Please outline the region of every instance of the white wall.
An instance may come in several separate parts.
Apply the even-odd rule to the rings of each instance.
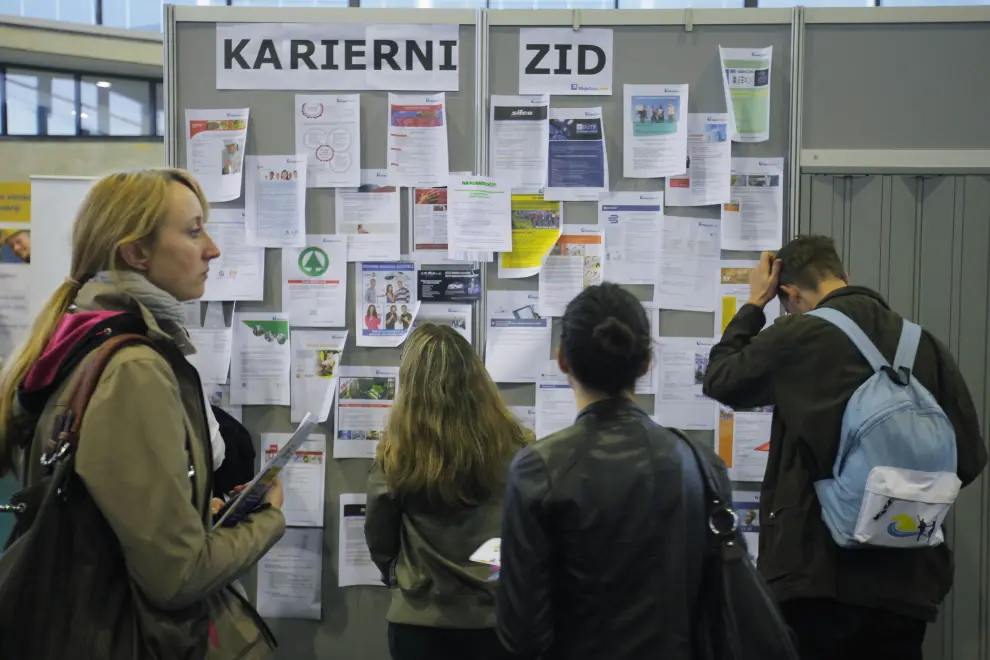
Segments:
[[[0,181],[26,181],[33,175],[68,176],[98,176],[114,171],[151,167],[164,167],[164,142],[103,141],[71,138],[57,141],[30,140],[20,141],[0,141]]]

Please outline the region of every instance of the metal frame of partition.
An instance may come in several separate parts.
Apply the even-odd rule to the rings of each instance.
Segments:
[[[321,22],[332,16],[333,22],[368,23],[427,23],[460,21],[476,26],[474,88],[474,169],[480,175],[489,173],[489,101],[494,84],[489,75],[496,53],[492,52],[492,28],[531,27],[564,27],[681,26],[688,34],[698,26],[732,26],[789,25],[789,45],[786,150],[778,154],[786,156],[787,206],[786,237],[797,236],[802,215],[811,206],[811,191],[801,186],[807,174],[824,174],[847,178],[847,190],[861,174],[894,174],[916,176],[990,173],[990,148],[874,149],[823,148],[819,143],[806,148],[806,102],[814,91],[805,87],[809,68],[808,31],[822,25],[835,26],[902,25],[990,23],[990,7],[948,7],[857,9],[832,8],[754,9],[592,10],[483,10],[463,9],[441,10],[371,9],[310,8],[291,10],[269,7],[165,7],[165,134],[166,160],[171,166],[179,163],[182,109],[178,105],[176,24],[180,22]],[[979,575],[981,619],[980,630],[966,643],[979,645],[983,657],[990,649],[990,571]],[[937,658],[959,658],[952,635],[955,604],[947,601],[945,621],[939,629]],[[486,295],[476,308],[476,346],[480,352],[485,348]],[[984,525],[981,547],[990,548],[990,525]],[[983,488],[983,510],[990,509],[990,489]],[[488,266],[482,263],[483,291],[488,291]],[[596,97],[585,97],[588,105],[596,105]]]

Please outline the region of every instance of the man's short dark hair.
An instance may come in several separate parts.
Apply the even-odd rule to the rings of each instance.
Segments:
[[[779,280],[779,284],[794,286],[806,290],[817,291],[821,282],[834,278],[846,281],[846,273],[832,238],[819,235],[810,235],[796,237],[775,254],[782,262]]]

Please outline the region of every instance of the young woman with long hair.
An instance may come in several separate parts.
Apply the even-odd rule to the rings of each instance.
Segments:
[[[144,334],[153,345],[129,345],[114,353],[93,392],[78,437],[74,471],[106,525],[93,525],[92,534],[106,534],[108,547],[118,547],[121,599],[110,598],[112,584],[99,594],[79,594],[66,587],[65,597],[47,605],[52,621],[75,617],[84,626],[89,614],[113,614],[119,626],[89,636],[70,656],[117,658],[109,649],[133,649],[134,657],[197,657],[212,660],[269,658],[274,641],[261,619],[232,583],[262,557],[284,534],[281,486],[268,493],[268,506],[232,527],[213,530],[211,504],[213,461],[202,385],[196,370],[184,357],[194,351],[184,327],[183,302],[202,297],[211,261],[221,254],[205,229],[209,205],[200,186],[186,171],[158,169],[108,175],[94,185],[81,206],[73,227],[70,274],[51,296],[34,321],[28,340],[10,359],[0,379],[0,474],[12,469],[27,486],[40,484],[47,473],[39,460],[65,407],[69,385],[85,367],[93,346],[117,334]],[[177,640],[174,617],[195,612],[195,636]],[[21,621],[27,630],[44,622]]]
[[[397,397],[389,417],[368,482],[366,537],[372,558],[381,570],[384,582],[394,590],[388,615],[390,651],[394,660],[429,657],[433,660],[486,660],[510,657],[499,644],[494,631],[495,585],[490,568],[468,559],[484,542],[500,534],[502,498],[509,463],[531,438],[507,408],[484,365],[468,341],[450,327],[426,324],[414,329],[404,343]]]

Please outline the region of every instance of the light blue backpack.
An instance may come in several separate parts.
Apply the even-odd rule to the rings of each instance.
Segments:
[[[957,452],[954,428],[932,394],[911,374],[922,330],[918,325],[905,320],[892,367],[865,334],[851,319],[835,309],[821,308],[808,313],[834,325],[846,334],[874,370],[874,374],[855,391],[848,403],[843,416],[840,441],[832,478],[818,481],[815,486],[822,509],[822,517],[837,544],[846,548],[867,547],[920,548],[938,545],[944,541],[942,524],[962,485],[957,476]]]

